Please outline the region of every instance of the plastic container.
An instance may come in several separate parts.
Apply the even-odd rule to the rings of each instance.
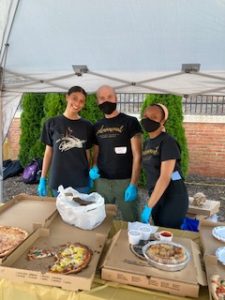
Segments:
[[[143,240],[147,240],[149,239],[152,232],[151,228],[148,226],[149,227],[145,226],[141,226],[139,230],[140,230],[141,234],[141,239]]]
[[[136,230],[132,230],[128,231],[128,236],[129,244],[135,245],[139,243],[142,237],[142,235],[140,231]]]

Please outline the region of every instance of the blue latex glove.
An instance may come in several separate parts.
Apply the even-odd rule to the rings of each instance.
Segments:
[[[135,185],[131,184],[130,183],[125,191],[125,199],[124,197],[125,202],[131,202],[135,200],[136,200],[137,196],[137,187]]]
[[[46,196],[47,194],[47,181],[45,177],[41,177],[39,183],[37,190],[39,196]]]
[[[94,166],[90,169],[89,174],[89,175],[92,180],[96,180],[96,179],[100,178],[99,170],[97,166]]]
[[[144,223],[149,223],[151,215],[152,209],[153,208],[151,208],[146,205],[145,206],[143,210],[142,209],[141,218],[141,222]]]

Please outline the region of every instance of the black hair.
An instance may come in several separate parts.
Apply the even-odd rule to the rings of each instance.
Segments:
[[[71,95],[73,93],[79,92],[83,94],[85,97],[86,98],[87,97],[87,93],[86,92],[82,87],[78,86],[74,86],[72,87],[68,90],[67,95]]]
[[[155,103],[150,105],[151,107],[155,106],[160,108],[161,113],[162,117],[162,120],[166,119],[165,118],[165,113],[162,107],[159,105]]]

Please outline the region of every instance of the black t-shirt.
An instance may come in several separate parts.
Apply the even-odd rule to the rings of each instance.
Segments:
[[[143,145],[142,158],[142,163],[145,170],[147,174],[147,185],[149,192],[152,192],[157,181],[160,175],[161,162],[173,159],[177,160],[176,161],[174,171],[180,171],[180,158],[181,160],[179,145],[173,137],[163,131],[160,135],[155,138],[146,140]]]
[[[44,126],[41,139],[43,143],[52,147],[53,147],[53,156],[52,158],[49,182],[49,186],[54,189],[57,189],[59,185],[63,185],[64,187],[83,187],[88,185],[88,177],[89,167],[85,149],[91,148],[94,136],[93,125],[88,121],[84,119],[74,120],[69,119],[62,115],[60,116],[54,117],[47,120]]]
[[[94,126],[96,140],[96,144],[99,145],[99,153],[98,160],[97,164],[100,172],[101,177],[109,179],[125,179],[130,178],[132,173],[132,169],[133,157],[131,147],[131,138],[135,135],[142,132],[141,126],[138,121],[135,117],[129,116],[123,113],[121,113],[113,118],[109,119],[105,118],[97,122]]]

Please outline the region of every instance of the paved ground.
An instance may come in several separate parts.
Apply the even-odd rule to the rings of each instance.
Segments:
[[[207,177],[193,176],[189,176],[186,181],[187,188],[190,196],[194,196],[193,195],[198,192],[203,192],[207,197],[209,199],[217,200],[221,202],[221,206],[220,211],[218,215],[220,221],[225,221],[225,179],[211,178]],[[13,177],[6,179],[3,183],[3,196],[4,202],[16,195],[20,193],[24,193],[36,195],[37,184],[31,184],[33,185],[23,183],[20,176],[15,176],[17,177]],[[144,206],[147,196],[147,192],[145,189],[139,188],[140,210]]]

